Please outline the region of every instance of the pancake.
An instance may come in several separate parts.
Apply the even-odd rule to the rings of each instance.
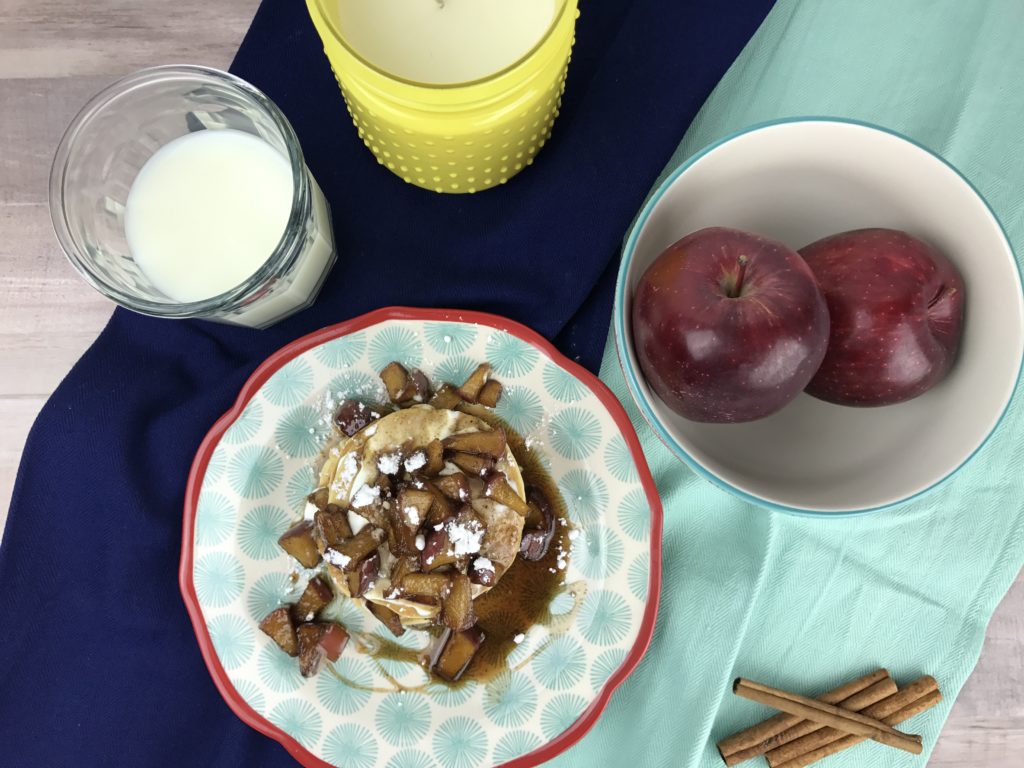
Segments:
[[[327,450],[320,472],[319,485],[328,489],[329,502],[349,509],[348,516],[354,534],[370,523],[383,527],[382,510],[372,493],[383,468],[389,476],[401,471],[398,464],[432,441],[460,434],[491,431],[492,427],[478,417],[458,411],[436,409],[428,405],[418,405],[386,415],[348,438],[343,436]],[[476,557],[491,560],[498,578],[511,566],[519,552],[524,522],[523,517],[508,507],[484,496],[484,480],[473,477],[469,479],[470,497],[467,501],[483,524],[485,531]],[[399,615],[404,626],[428,625],[439,612],[439,607],[388,596],[391,586],[389,575],[394,560],[385,541],[380,547],[381,568],[378,580],[362,599],[384,605]],[[508,483],[522,499],[526,498],[521,469],[508,446],[494,468],[504,473]],[[326,569],[340,594],[350,595],[344,572],[329,563]],[[472,590],[474,599],[493,587],[474,584]],[[441,475],[460,471],[453,465],[447,464]],[[350,509],[354,499],[365,516]]]

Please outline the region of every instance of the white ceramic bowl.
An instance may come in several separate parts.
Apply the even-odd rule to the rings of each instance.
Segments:
[[[784,512],[841,514],[872,511],[911,499],[947,479],[969,460],[992,433],[1009,403],[1019,377],[1024,347],[1024,307],[1019,269],[1001,224],[978,192],[951,165],[911,140],[872,125],[832,119],[800,118],[754,126],[704,149],[671,174],[647,203],[628,237],[618,279],[614,319],[618,353],[631,393],[645,417],[667,446],[701,475],[741,497]],[[770,236],[798,249],[828,234],[867,226],[902,229],[933,244],[954,261],[966,281],[966,322],[959,358],[947,378],[927,394],[906,403],[880,408],[854,408],[832,405],[803,394],[777,414],[759,421],[731,426],[690,422],[670,410],[645,383],[633,349],[631,302],[638,279],[663,249],[687,233],[716,224]]]

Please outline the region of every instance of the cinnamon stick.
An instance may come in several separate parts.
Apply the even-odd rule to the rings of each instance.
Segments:
[[[774,748],[791,740],[797,736],[782,737],[790,730],[800,726],[805,723],[810,724],[815,728],[822,727],[817,724],[795,715],[780,713],[760,723],[735,734],[718,743],[718,749],[726,765],[732,766],[765,753]],[[839,704],[848,708],[849,700],[880,684],[885,684],[885,689],[895,694],[897,688],[886,669],[879,669],[818,696],[820,701],[830,704]]]
[[[920,754],[923,750],[920,736],[903,733],[873,718],[749,680],[738,678],[733,685],[734,694],[804,718],[814,720],[848,733],[867,737],[880,743],[915,754]]]
[[[807,736],[797,739],[767,753],[768,764],[774,768],[801,768],[835,753],[849,748],[864,741],[867,737],[852,735],[829,726]],[[864,710],[863,714],[877,719],[889,726],[897,725],[936,705],[942,698],[936,682],[931,676],[924,676],[890,696]]]

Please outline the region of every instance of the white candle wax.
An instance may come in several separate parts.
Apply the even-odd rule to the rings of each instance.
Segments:
[[[208,299],[236,288],[261,268],[278,247],[290,219],[294,191],[290,162],[265,140],[239,130],[202,130],[184,135],[161,147],[141,168],[131,186],[124,210],[125,237],[134,261],[156,289],[178,303]],[[278,287],[229,321],[261,327],[304,303],[316,288],[333,253],[326,203],[315,181],[309,176],[313,204],[315,236],[307,242],[291,273]]]
[[[440,84],[460,83],[480,79],[510,66],[531,50],[541,39],[553,21],[557,0],[339,0],[339,22],[342,35],[359,55],[388,73],[413,81]]]

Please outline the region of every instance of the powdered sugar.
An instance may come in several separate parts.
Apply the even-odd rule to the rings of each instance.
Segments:
[[[415,451],[404,463],[405,471],[412,473],[423,467],[427,462],[427,457],[424,451]]]
[[[474,554],[480,551],[481,542],[486,530],[478,523],[474,521],[462,523],[452,521],[445,527],[455,556]]]
[[[395,452],[394,453],[384,454],[379,457],[377,463],[378,471],[386,475],[396,475],[400,467],[401,457],[399,453]]]
[[[474,560],[473,565],[474,569],[478,571],[486,571],[495,572],[495,568],[492,561],[488,558],[484,557],[479,557]]]
[[[348,566],[351,561],[351,558],[340,552],[332,548],[328,548],[324,553],[323,557],[325,561],[335,566],[343,569]]]
[[[376,486],[371,486],[364,483],[355,493],[352,497],[351,502],[352,507],[357,508],[364,508],[369,506],[379,499],[380,495],[380,488]]]

